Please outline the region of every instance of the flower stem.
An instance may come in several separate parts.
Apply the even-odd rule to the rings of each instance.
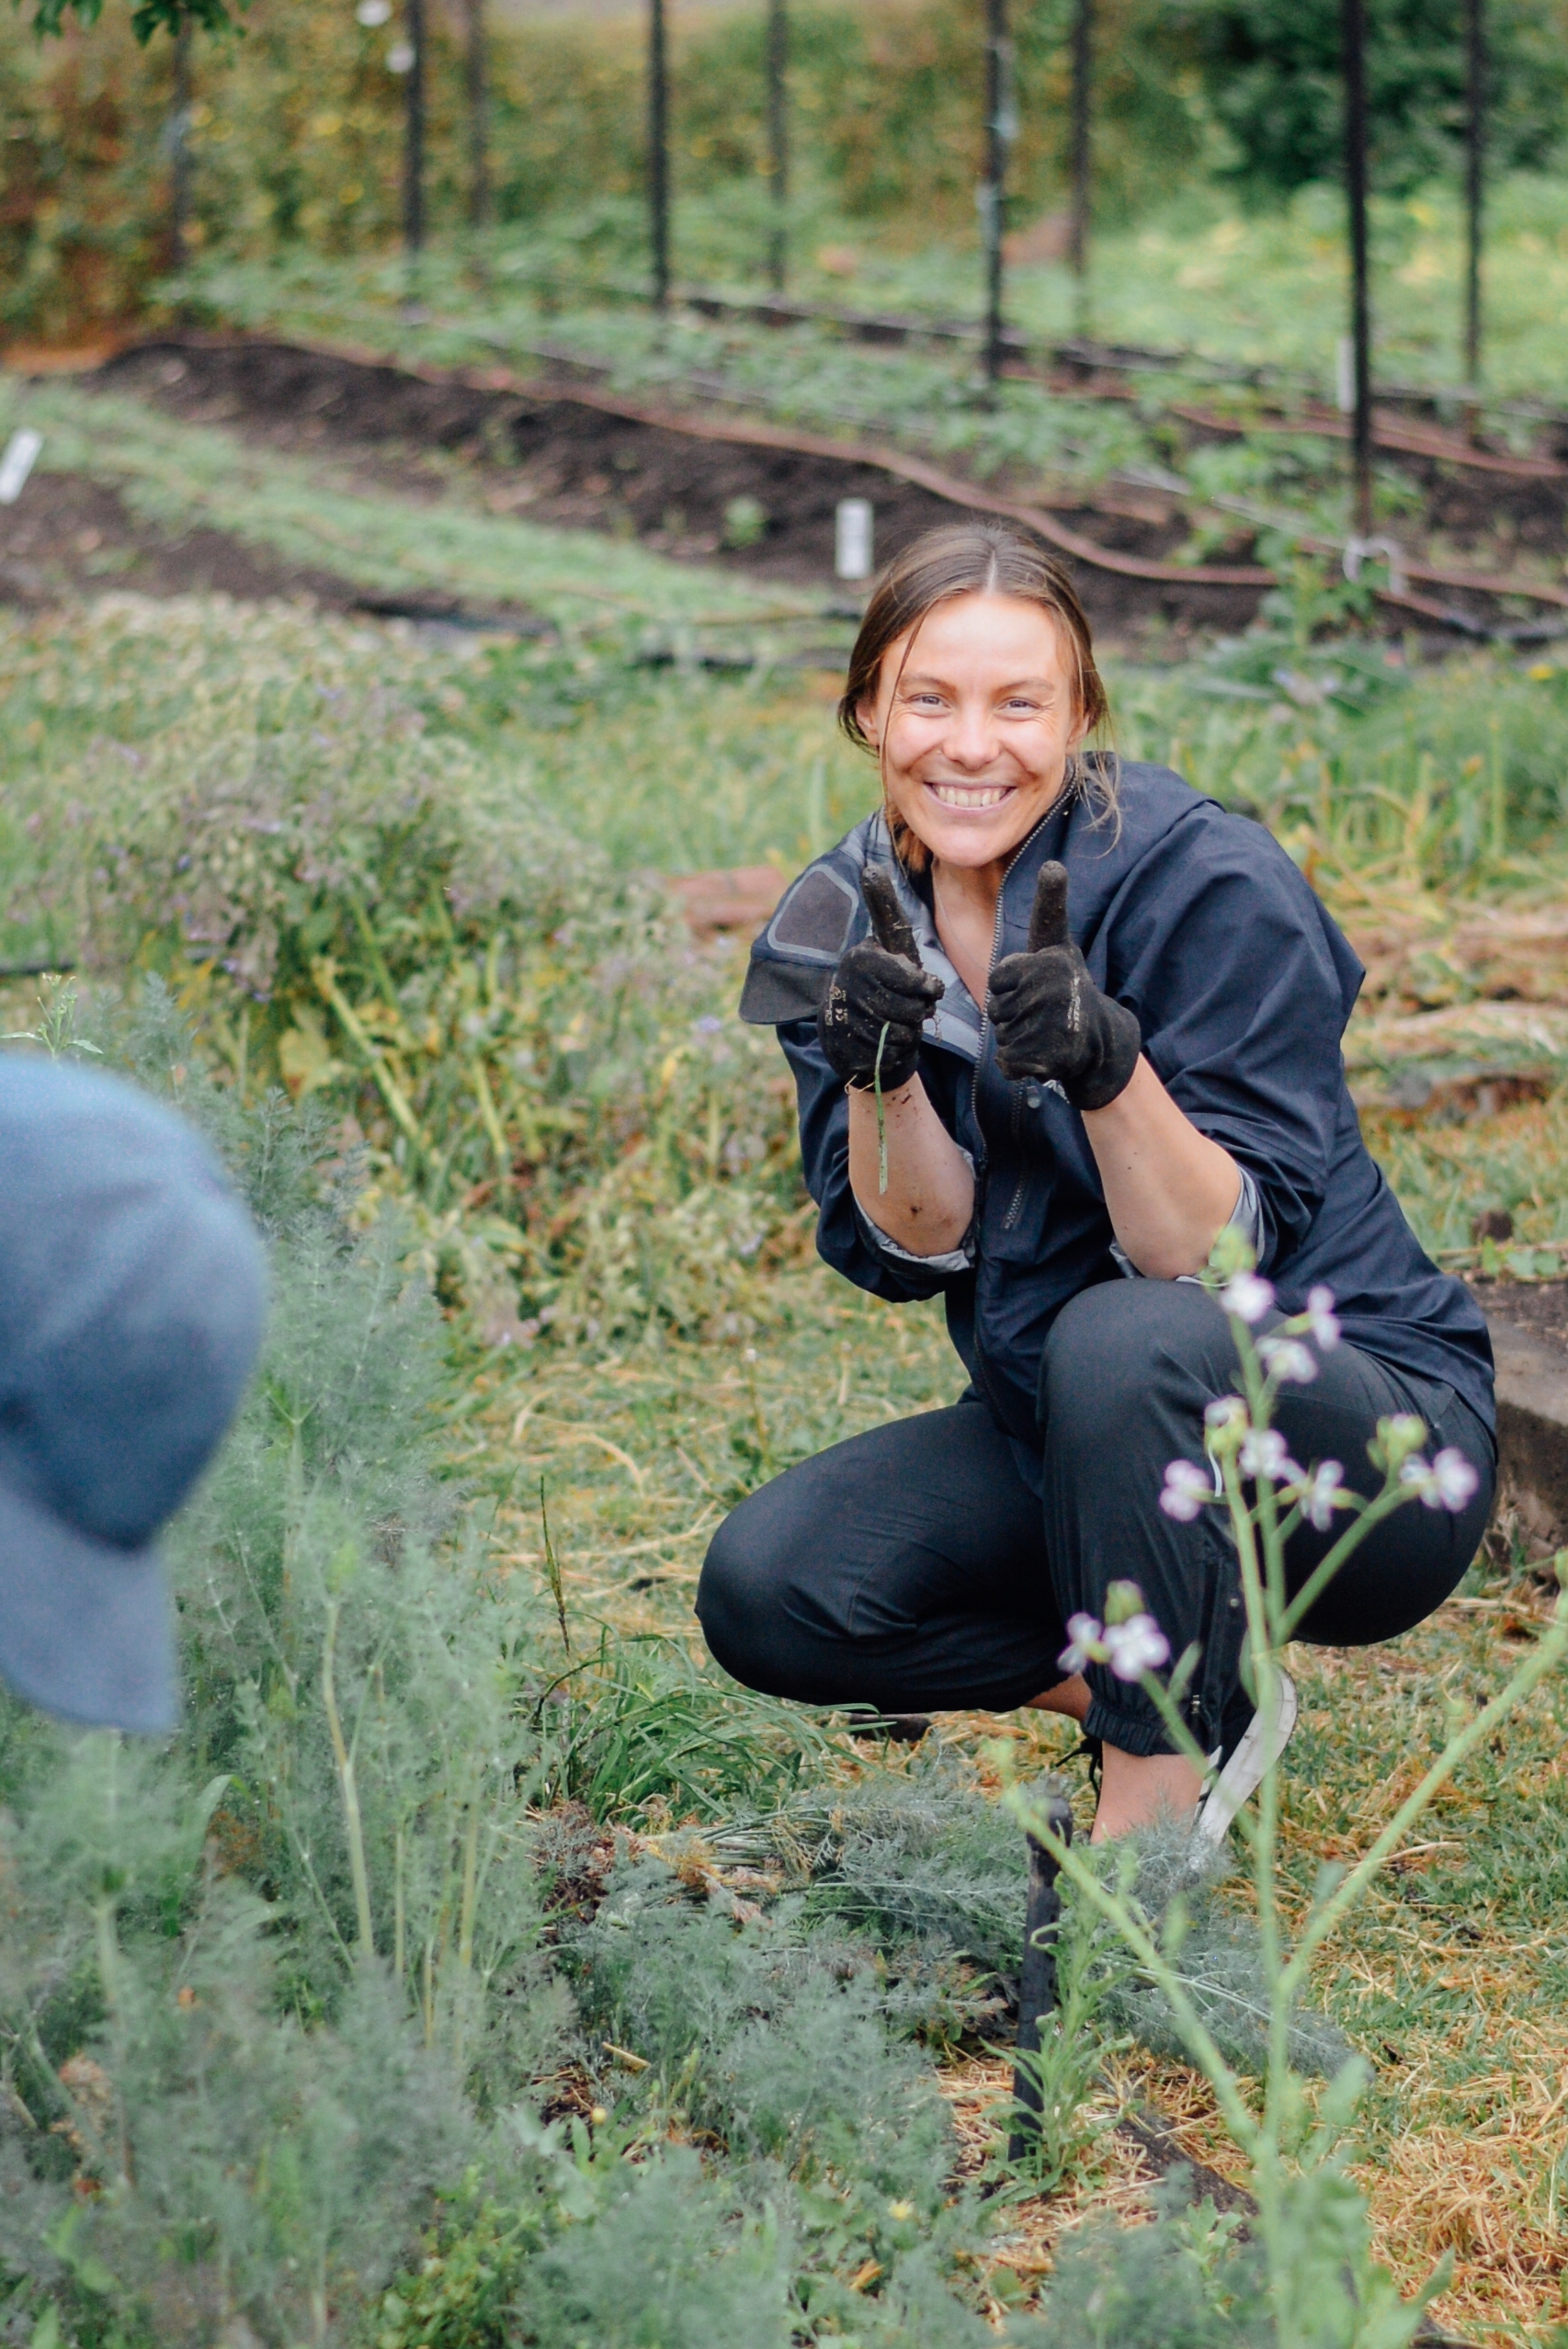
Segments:
[[[883,1052],[892,1023],[883,1023],[879,1038],[873,1072],[873,1085],[876,1106],[879,1159],[879,1197],[885,1196],[888,1189],[888,1162],[884,1099],[881,1082],[881,1068]]]

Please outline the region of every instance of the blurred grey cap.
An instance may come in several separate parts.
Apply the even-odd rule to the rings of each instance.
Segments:
[[[162,1733],[178,1724],[173,1606],[153,1536],[191,1490],[235,1413],[257,1350],[265,1308],[265,1263],[256,1231],[206,1143],[185,1121],[120,1081],[71,1065],[9,1052],[0,1056],[0,1674],[17,1694],[48,1711],[82,1723]]]

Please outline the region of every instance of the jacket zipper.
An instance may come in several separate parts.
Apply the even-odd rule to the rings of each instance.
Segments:
[[[986,1044],[990,1031],[989,997],[989,976],[996,959],[1003,923],[1003,896],[1006,878],[998,895],[991,950],[987,969],[987,984],[985,1001],[980,1005],[981,1018],[979,1044],[971,1084],[971,1115],[976,1132],[983,1146],[983,1135],[978,1114],[978,1088]]]
[[[988,982],[985,1003],[982,1003],[979,1044],[971,1084],[971,1123],[982,1151],[982,1174],[988,1179],[988,1156],[978,1109],[978,1089],[990,1027]],[[980,1317],[977,1310],[974,1333],[975,1362],[981,1385],[999,1425],[1006,1424],[990,1390],[983,1351],[980,1336]],[[987,970],[987,981],[996,959],[1002,935],[1006,875],[998,894],[991,950]],[[1005,1218],[1005,1228],[1010,1228],[1019,1209],[1024,1178],[1020,1172],[1018,1188]],[[1016,853],[1012,862],[1016,863],[1050,818],[1043,817]],[[978,1259],[983,1198],[977,1198],[975,1224]]]

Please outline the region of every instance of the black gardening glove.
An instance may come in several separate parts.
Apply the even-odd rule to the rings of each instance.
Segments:
[[[854,1089],[870,1089],[875,1080],[881,1046],[880,1081],[884,1093],[903,1087],[915,1072],[922,1024],[944,991],[941,980],[921,968],[912,930],[899,905],[892,881],[881,871],[866,870],[860,886],[875,936],[848,948],[838,962],[818,1016],[819,1038],[828,1061],[840,1078]]]
[[[1038,878],[1027,951],[1004,958],[992,970],[988,1011],[995,1032],[998,1064],[1007,1078],[1056,1080],[1072,1106],[1083,1111],[1105,1107],[1123,1091],[1133,1074],[1142,1046],[1137,1018],[1096,988],[1067,925],[1067,870],[1054,859],[1043,865]]]

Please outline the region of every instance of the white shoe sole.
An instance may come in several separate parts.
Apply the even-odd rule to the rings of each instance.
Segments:
[[[1296,1727],[1299,1715],[1299,1695],[1290,1674],[1278,1672],[1278,1704],[1266,1752],[1263,1712],[1256,1712],[1235,1750],[1199,1806],[1192,1838],[1195,1857],[1206,1857],[1217,1851],[1240,1809],[1258,1788],[1267,1769],[1279,1760]]]

